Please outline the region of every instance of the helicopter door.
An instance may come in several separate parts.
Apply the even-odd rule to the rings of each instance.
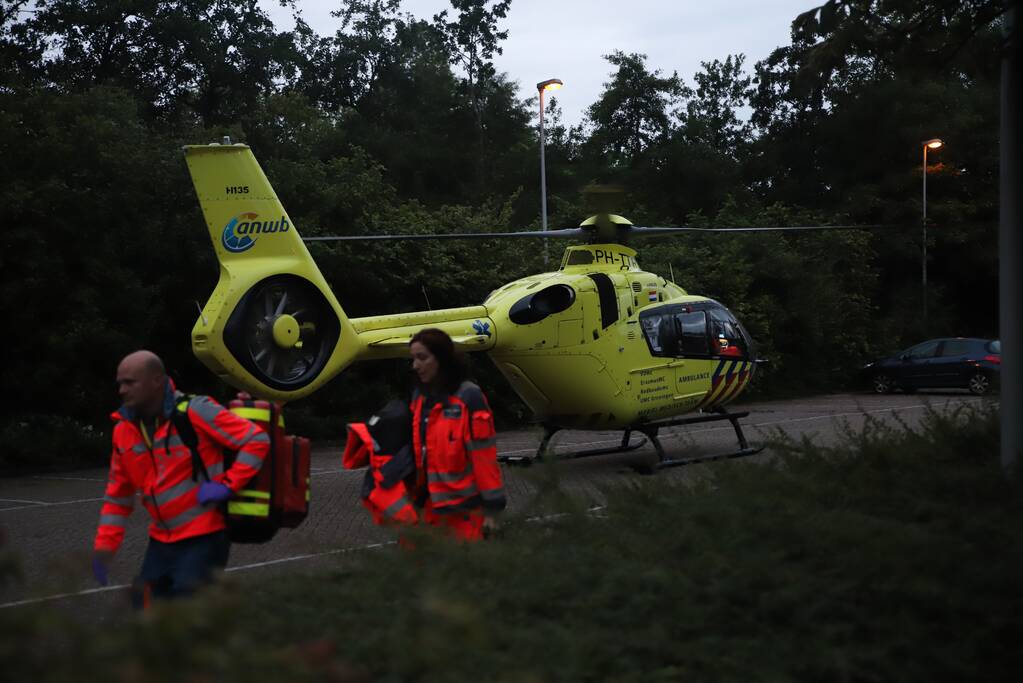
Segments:
[[[711,347],[709,332],[710,321],[706,310],[693,310],[687,306],[673,316],[679,336],[678,350],[679,360],[675,366],[675,391],[677,399],[695,402],[703,398],[711,387],[710,377]]]
[[[686,306],[675,304],[669,304],[653,308],[646,308],[640,315],[640,324],[652,356],[668,358],[708,358],[710,354],[707,313],[703,310],[692,310]]]
[[[672,405],[676,407],[679,401],[696,402],[706,394],[709,384],[710,339],[708,333],[708,316],[706,310],[693,310],[688,306],[676,304],[667,304],[646,309],[640,313],[640,324],[652,356],[664,358],[672,386]]]

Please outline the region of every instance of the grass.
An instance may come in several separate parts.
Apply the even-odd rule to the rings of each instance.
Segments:
[[[848,431],[843,446],[825,449],[777,435],[774,446],[780,457],[770,464],[718,463],[693,487],[654,478],[608,491],[608,505],[595,516],[558,499],[566,514],[547,524],[513,524],[498,541],[467,547],[416,534],[414,552],[395,548],[368,553],[329,572],[298,578],[232,583],[200,602],[171,606],[98,635],[43,612],[0,613],[0,619],[21,618],[18,628],[4,622],[0,664],[13,675],[47,643],[59,642],[77,663],[116,680],[287,680],[461,681],[475,679],[506,681],[845,681],[1016,680],[1023,663],[1018,645],[1023,634],[1023,499],[1020,484],[1005,478],[998,465],[997,413],[963,410],[949,414],[930,413],[918,432],[869,421],[861,432]]]

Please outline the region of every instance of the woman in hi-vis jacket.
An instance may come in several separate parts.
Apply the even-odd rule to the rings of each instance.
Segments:
[[[492,413],[486,398],[478,386],[466,378],[467,371],[449,336],[439,329],[429,328],[420,331],[412,337],[409,348],[416,384],[410,405],[416,474],[411,490],[422,521],[445,528],[457,538],[468,541],[478,540],[497,528],[496,517],[506,506],[502,472],[497,462],[496,437]]]

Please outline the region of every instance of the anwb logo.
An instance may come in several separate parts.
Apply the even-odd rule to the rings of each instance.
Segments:
[[[262,234],[268,234],[288,231],[291,227],[288,221],[283,215],[278,221],[259,221],[257,213],[247,212],[232,218],[225,227],[222,234],[222,244],[227,251],[234,253],[244,252],[252,247],[258,239],[253,235]]]

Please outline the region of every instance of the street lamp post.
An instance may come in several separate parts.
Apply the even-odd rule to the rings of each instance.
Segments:
[[[922,142],[923,154],[923,190],[922,213],[922,300],[923,323],[926,332],[928,314],[927,287],[927,172],[927,159],[928,149],[937,150],[943,146],[943,141],[937,138]]]
[[[561,79],[547,79],[537,84],[539,95],[539,105],[540,109],[539,124],[540,152],[540,169],[541,175],[540,179],[542,220],[542,231],[547,232],[547,215],[545,169],[545,146],[544,123],[544,91],[549,90],[555,90],[561,88],[563,84]],[[544,242],[544,267],[548,266],[548,246],[546,236]]]

